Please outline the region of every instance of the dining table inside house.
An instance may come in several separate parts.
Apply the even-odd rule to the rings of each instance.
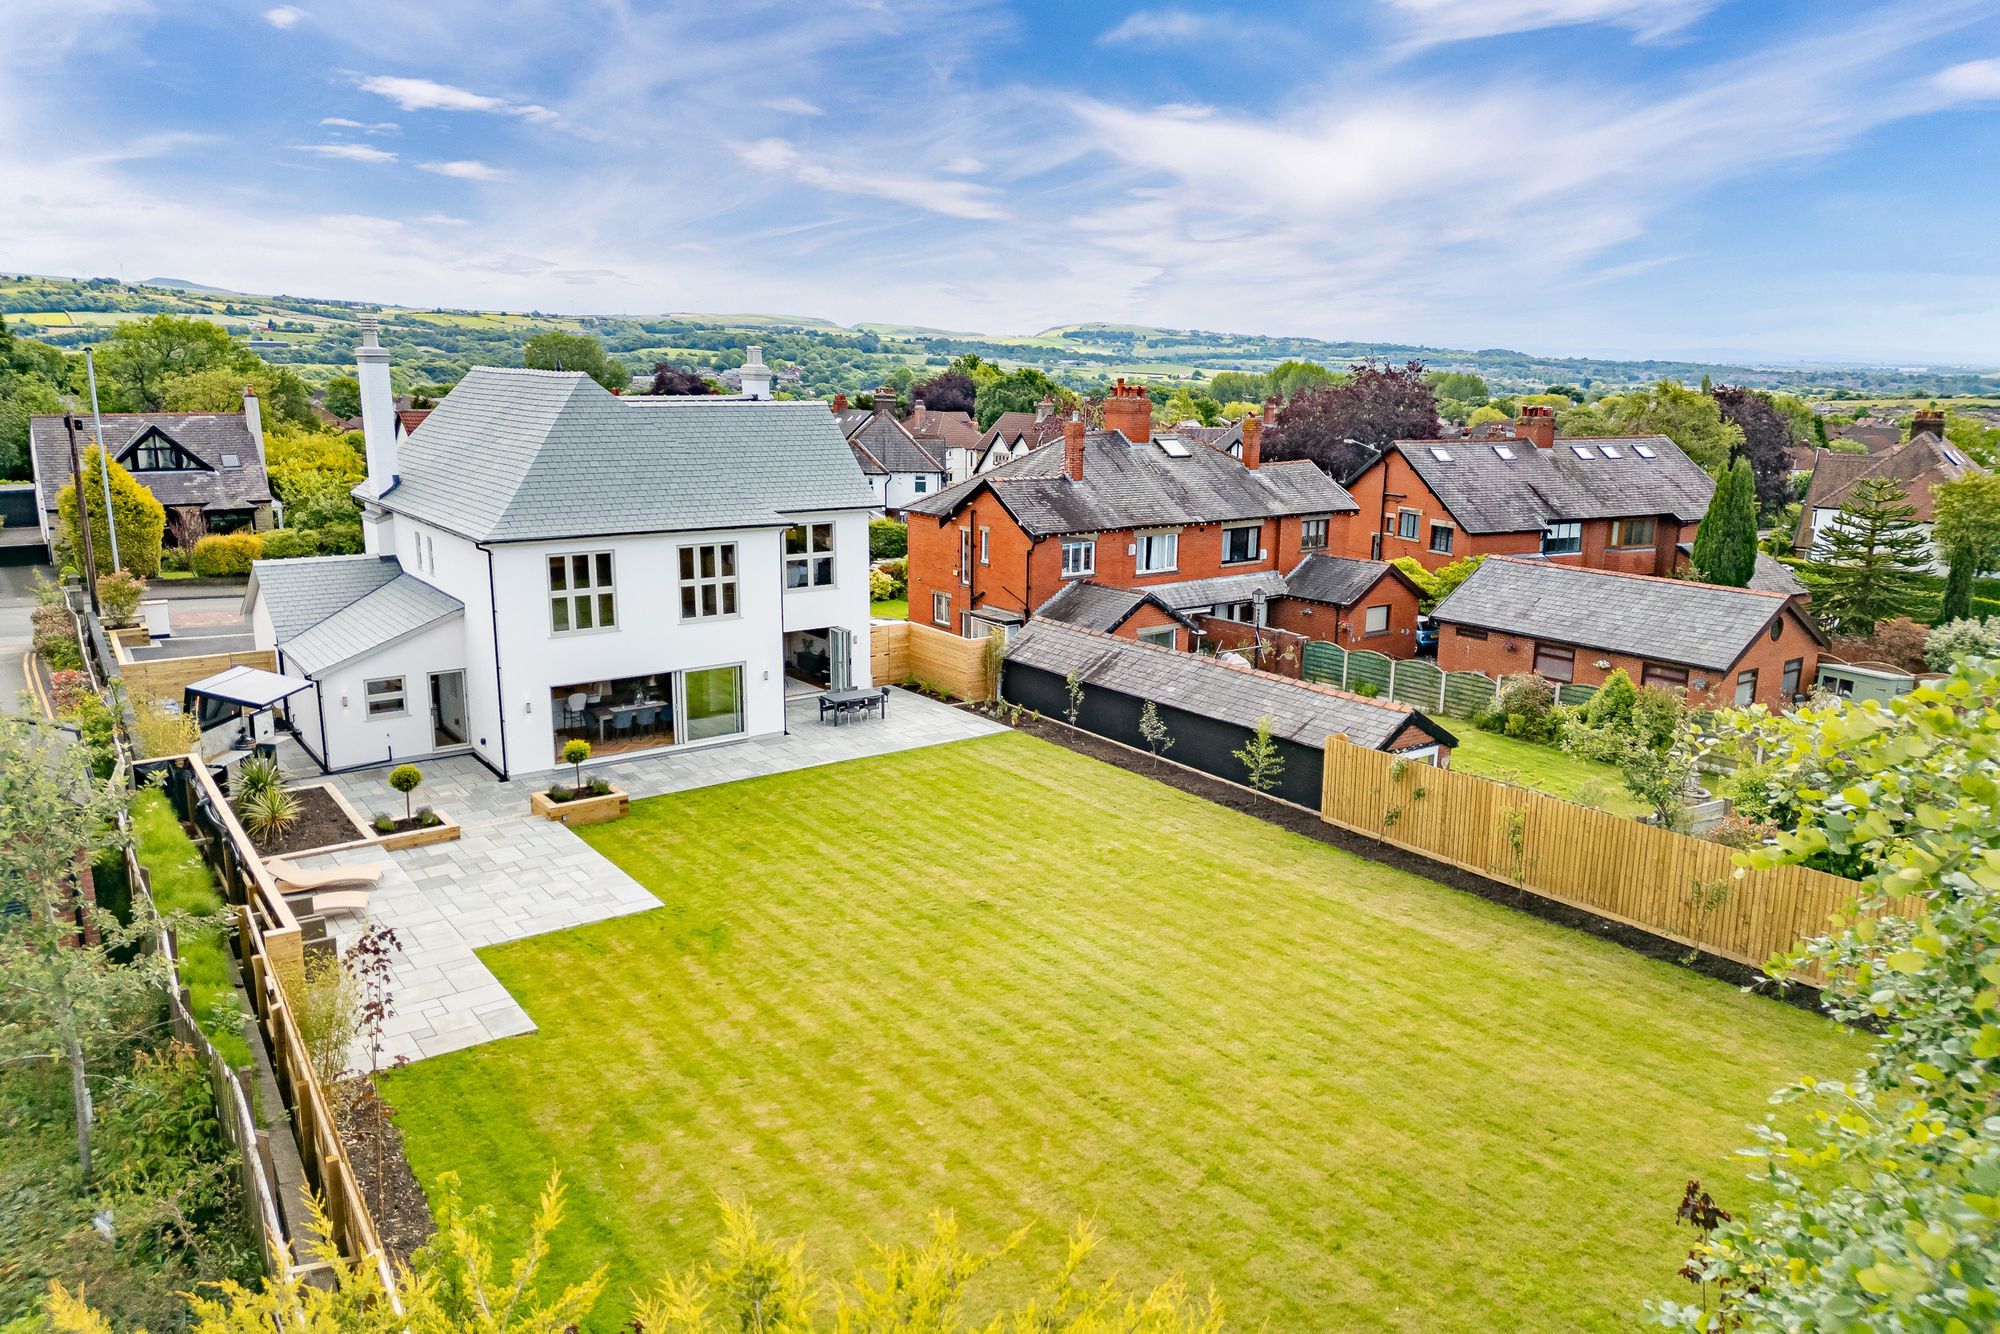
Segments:
[[[649,710],[664,711],[670,707],[670,701],[663,699],[653,699],[619,703],[605,702],[589,705],[585,711],[594,719],[599,742],[604,741],[615,720]]]

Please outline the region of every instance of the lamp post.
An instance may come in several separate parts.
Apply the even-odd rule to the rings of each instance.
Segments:
[[[113,518],[112,494],[109,476],[109,458],[104,439],[92,350],[86,347],[85,352],[97,446],[100,452],[101,476],[103,487],[104,512],[106,517],[112,567],[114,571],[123,568]]]
[[[79,422],[72,414],[65,413],[63,418],[71,457],[82,553],[84,581],[93,615],[101,615],[97,596],[94,550],[87,505],[87,481],[83,473],[81,455],[77,434]],[[107,509],[106,515],[109,528],[110,515]]]

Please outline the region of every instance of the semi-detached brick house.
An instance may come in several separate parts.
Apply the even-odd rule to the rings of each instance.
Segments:
[[[1686,580],[1583,569],[1536,560],[1488,558],[1432,612],[1440,627],[1438,664],[1443,670],[1480,672],[1496,678],[1530,671],[1553,682],[1598,685],[1619,667],[1638,685],[1684,688],[1691,703],[1720,707],[1760,703],[1777,710],[1811,687],[1825,642],[1797,594],[1705,584]]]
[[[1679,544],[1691,540],[1713,492],[1713,479],[1665,436],[1556,439],[1554,418],[1547,407],[1528,406],[1515,424],[1514,439],[1397,441],[1347,483],[1366,517],[1361,555],[1389,561],[1408,554],[1432,570],[1474,554],[1538,556],[1559,563],[1642,574],[1670,574],[1680,561]]]
[[[1343,554],[1355,503],[1342,488],[1309,462],[1262,463],[1260,421],[1249,424],[1243,459],[1151,431],[1151,405],[1140,388],[1119,386],[1104,403],[1105,429],[1090,432],[1079,418],[1065,422],[1060,443],[1041,447],[909,507],[909,617],[976,638],[997,626],[1017,626],[1071,584],[1086,581],[1108,589],[1150,592],[1164,605],[1133,606],[1119,621],[1119,634],[1132,639],[1144,630],[1176,632],[1175,645],[1185,648],[1189,621],[1207,615],[1247,623],[1307,554]]]

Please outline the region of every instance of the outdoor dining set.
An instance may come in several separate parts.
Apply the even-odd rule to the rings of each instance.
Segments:
[[[820,722],[824,725],[830,717],[837,727],[850,716],[865,716],[872,711],[886,719],[889,691],[887,687],[866,689],[852,688],[826,691],[818,697]]]

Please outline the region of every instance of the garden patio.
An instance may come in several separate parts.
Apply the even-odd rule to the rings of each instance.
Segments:
[[[631,1289],[697,1261],[717,1227],[717,1198],[750,1202],[775,1235],[810,1235],[822,1259],[860,1264],[867,1240],[916,1240],[932,1208],[953,1208],[969,1241],[994,1245],[1029,1220],[1040,1224],[999,1282],[1047,1272],[1070,1220],[1091,1217],[1109,1236],[1103,1255],[1128,1286],[1145,1287],[1176,1269],[1223,1296],[1234,1328],[1629,1329],[1646,1297],[1672,1295],[1690,1235],[1672,1221],[1684,1183],[1699,1176],[1732,1208],[1752,1197],[1734,1151],[1776,1087],[1797,1074],[1846,1075],[1863,1047],[1816,1017],[1340,851],[1035,739],[1010,733],[663,795],[579,836],[661,901],[660,908],[479,951],[539,1031],[418,1062],[386,1082],[419,1180],[452,1170],[518,1240],[552,1164],[561,1168],[571,1201],[558,1263],[572,1276],[608,1263],[611,1280],[594,1327],[615,1329]]]

